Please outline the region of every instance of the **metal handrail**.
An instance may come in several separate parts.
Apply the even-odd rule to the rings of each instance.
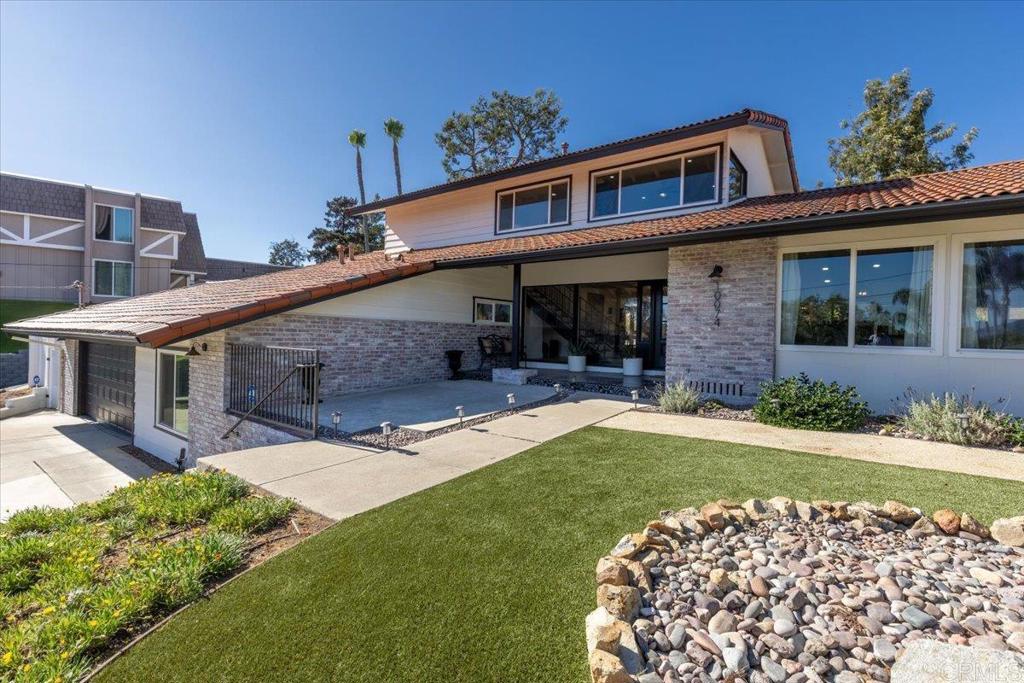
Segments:
[[[244,414],[221,437],[221,439],[226,439],[236,430],[239,425],[247,419],[267,401],[282,386],[298,371],[312,369],[314,373],[314,387],[318,382],[318,377],[319,365],[317,361],[311,364],[297,364],[266,394]],[[314,438],[318,427],[318,396],[314,396],[312,430],[313,428]]]

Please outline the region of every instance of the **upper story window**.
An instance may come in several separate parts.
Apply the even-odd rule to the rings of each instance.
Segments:
[[[687,153],[676,156],[591,173],[591,218],[601,218],[642,213],[716,202],[718,198],[718,179],[719,151],[715,149]]]
[[[129,243],[133,243],[134,225],[134,209],[96,204],[94,208],[95,212],[95,240]]]
[[[728,193],[729,201],[735,201],[746,197],[747,193],[747,171],[736,155],[730,151],[729,160],[729,182]]]
[[[569,196],[570,184],[568,179],[561,179],[552,182],[512,189],[498,193],[497,224],[497,232],[502,232],[523,229],[548,227],[567,224],[569,220]]]

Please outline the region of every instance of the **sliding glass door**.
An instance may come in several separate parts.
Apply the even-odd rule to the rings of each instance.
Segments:
[[[588,366],[620,367],[625,353],[634,348],[648,369],[663,369],[665,354],[665,293],[667,288],[665,281],[625,282],[523,287],[522,346],[527,361],[565,363],[573,343],[586,351]]]

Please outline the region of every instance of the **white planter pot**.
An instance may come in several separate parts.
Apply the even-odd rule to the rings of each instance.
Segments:
[[[586,372],[586,356],[578,356],[570,355],[568,358],[568,370],[571,372]]]
[[[624,376],[641,376],[643,371],[643,358],[623,358],[623,372]]]

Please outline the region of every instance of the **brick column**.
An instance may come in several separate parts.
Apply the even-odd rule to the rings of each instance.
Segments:
[[[668,272],[668,327],[666,375],[669,382],[688,381],[743,382],[745,399],[756,393],[758,383],[774,377],[774,350],[777,246],[774,238],[764,238],[670,248]],[[715,265],[722,266],[720,325],[716,326],[714,302],[715,280],[708,277]]]

